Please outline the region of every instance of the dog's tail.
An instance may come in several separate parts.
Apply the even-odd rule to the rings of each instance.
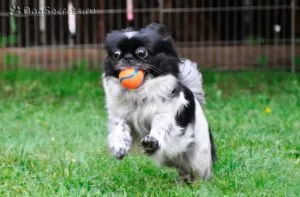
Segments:
[[[204,104],[205,100],[204,91],[202,85],[202,80],[203,82],[202,76],[197,67],[197,63],[191,61],[187,59],[182,59],[182,63],[180,63],[179,70],[180,70],[179,74],[179,78],[182,84],[189,88],[193,93],[195,97],[200,103],[201,105]]]

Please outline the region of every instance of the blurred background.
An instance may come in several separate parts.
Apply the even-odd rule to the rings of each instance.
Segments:
[[[176,41],[180,55],[198,62],[201,67],[216,70],[227,70],[267,68],[285,70],[295,72],[300,65],[300,1],[296,0],[146,0],[49,0],[1,0],[0,5],[0,69],[13,68],[21,66],[47,69],[52,70],[82,66],[95,69],[99,69],[105,54],[102,48],[102,42],[107,32],[129,26],[140,28],[152,22],[163,23],[168,26],[169,30]]]
[[[300,196],[300,65],[300,0],[0,0],[0,196]],[[168,168],[159,168],[143,154],[133,153],[121,162],[114,159],[109,152],[107,146],[107,114],[105,106],[105,95],[100,78],[103,59],[106,55],[103,49],[103,41],[106,34],[113,30],[132,26],[138,29],[153,22],[165,23],[176,41],[180,55],[198,62],[202,72],[206,99],[205,112],[217,146],[218,159],[214,169],[214,177],[211,182],[201,181],[186,186],[179,184],[176,171]]]

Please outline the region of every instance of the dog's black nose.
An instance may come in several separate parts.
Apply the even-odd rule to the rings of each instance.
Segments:
[[[124,60],[129,61],[133,60],[133,55],[129,53],[128,53],[124,55]]]

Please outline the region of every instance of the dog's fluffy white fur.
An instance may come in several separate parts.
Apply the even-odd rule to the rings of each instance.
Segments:
[[[119,159],[124,157],[130,150],[134,140],[150,142],[153,138],[158,141],[159,149],[149,156],[159,164],[175,167],[183,178],[187,180],[193,179],[194,175],[208,180],[212,174],[212,162],[213,164],[211,138],[208,124],[202,109],[202,105],[204,101],[204,93],[202,87],[202,77],[195,64],[189,60],[183,60],[179,68],[180,73],[178,78],[170,74],[146,79],[143,85],[135,90],[127,90],[123,88],[117,78],[110,76],[104,76],[103,81],[106,97],[106,104],[109,120],[109,127],[108,146],[113,155]],[[178,81],[185,86],[194,94],[195,110],[195,121],[191,122],[184,130],[176,123],[175,117],[188,103],[183,92],[180,92],[178,96],[169,97],[178,84]]]

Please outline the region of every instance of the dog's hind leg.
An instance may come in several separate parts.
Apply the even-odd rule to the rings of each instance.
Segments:
[[[187,156],[188,162],[192,170],[192,171],[195,175],[196,176],[207,180],[211,178],[212,174],[212,162],[210,150],[209,148],[205,148],[200,146],[199,144],[195,144],[192,151],[191,149],[187,154]]]
[[[175,161],[174,166],[176,169],[179,175],[181,182],[189,184],[190,183],[194,182],[195,178],[194,174],[190,166],[188,157],[187,153],[183,153],[180,158],[179,158]]]
[[[195,178],[194,174],[192,173],[194,172],[189,172],[181,169],[177,169],[178,175],[179,173],[180,180],[184,183],[185,183],[189,184],[194,182]]]

